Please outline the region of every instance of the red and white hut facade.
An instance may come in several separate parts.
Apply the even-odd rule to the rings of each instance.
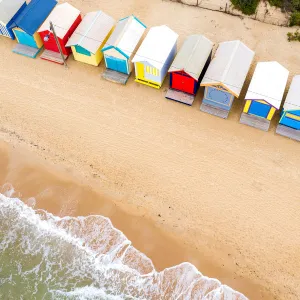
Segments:
[[[62,64],[63,64],[63,60],[60,53],[54,34],[50,28],[50,22],[52,22],[56,36],[65,59],[71,54],[71,48],[66,46],[69,39],[76,29],[80,23],[82,19],[80,11],[68,3],[62,3],[64,4],[57,5],[45,21],[41,26],[38,31],[44,43],[45,50],[41,56],[41,58],[47,60]]]

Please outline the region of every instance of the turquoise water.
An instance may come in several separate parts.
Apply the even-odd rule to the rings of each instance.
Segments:
[[[17,198],[11,198],[9,191],[6,195],[0,194],[0,299],[11,300],[26,299],[30,300],[41,299],[45,300],[56,299],[199,299],[213,299],[242,300],[247,299],[243,295],[222,284],[217,280],[203,276],[193,265],[186,263],[167,269],[159,273],[155,270],[151,260],[131,246],[130,241],[118,230],[113,227],[109,219],[101,216],[69,217],[60,218],[52,215],[42,210],[35,210]]]

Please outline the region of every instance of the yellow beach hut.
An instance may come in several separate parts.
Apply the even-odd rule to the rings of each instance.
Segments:
[[[92,65],[97,66],[99,65],[103,57],[101,50],[105,44],[112,32],[114,28],[115,21],[113,18],[101,11],[98,11],[87,13],[80,24],[74,32],[67,43],[66,47],[71,47],[73,55],[75,60]]]
[[[135,65],[135,74],[136,78],[135,81],[158,89],[160,88],[167,74],[169,68],[176,54],[178,34],[173,31],[165,25],[161,25],[163,26],[152,27],[149,31],[145,39],[138,50],[132,61]]]

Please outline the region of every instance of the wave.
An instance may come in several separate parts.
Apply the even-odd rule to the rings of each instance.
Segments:
[[[0,195],[0,299],[11,299],[117,299],[174,299],[183,300],[194,299],[217,300],[246,300],[245,296],[214,279],[204,276],[191,263],[185,263],[166,269],[161,272],[156,271],[151,260],[132,246],[130,242],[122,232],[114,228],[110,220],[102,216],[94,215],[83,217],[57,217],[43,210],[34,210],[33,206],[35,201],[31,198],[28,205],[12,195],[13,191],[9,190]]]

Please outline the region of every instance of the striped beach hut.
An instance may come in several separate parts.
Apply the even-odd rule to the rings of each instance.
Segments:
[[[298,75],[293,78],[286,100],[285,100],[279,123],[277,127],[276,133],[300,141],[300,75]]]
[[[245,98],[246,102],[244,108],[240,121],[241,123],[258,128],[263,130],[268,131],[270,124],[275,112],[280,109],[281,104],[288,78],[289,74],[289,71],[277,62],[272,61],[270,62],[259,62],[256,67]]]
[[[25,0],[1,0],[0,3],[0,36],[4,36],[15,40],[15,36],[11,28],[12,23],[13,23],[15,18],[17,18],[20,13],[26,8],[27,4]]]
[[[137,52],[132,61],[135,65],[135,74],[136,78],[135,81],[158,89],[160,88],[166,76],[168,70],[176,54],[178,34],[173,31],[165,25],[161,25],[163,26],[152,27],[149,31],[146,37]]]
[[[109,80],[116,81],[114,78],[120,78],[119,82],[125,84],[133,68],[132,59],[138,45],[147,27],[138,19],[134,15],[119,20],[115,29],[102,50],[104,57],[107,70],[104,72],[103,77]]]
[[[113,18],[101,11],[87,13],[67,43],[65,47],[71,47],[73,55],[75,60],[96,66],[99,65],[103,57],[101,50],[104,45],[112,32],[114,27],[115,21]]]
[[[50,61],[61,64],[63,64],[63,60],[61,57],[58,46],[57,46],[53,32],[50,29],[50,21],[52,22],[58,39],[59,44],[62,50],[65,59],[69,56],[71,52],[71,48],[66,46],[67,42],[74,32],[80,23],[82,19],[79,10],[66,2],[67,3],[60,4],[56,6],[41,26],[38,31],[44,43],[44,48],[46,49],[41,56],[42,59]]]
[[[227,118],[233,103],[234,99],[239,97],[254,57],[255,53],[239,40],[231,41],[220,43],[218,48],[207,70],[200,85],[205,87],[203,102],[200,108],[203,111],[223,118]]]
[[[169,70],[170,78],[170,87],[166,95],[166,99],[174,100],[185,104],[192,105],[199,87],[201,81],[207,69],[211,59],[213,44],[211,41],[202,35],[190,35],[185,41],[183,45],[177,54]]]
[[[16,37],[18,44],[13,50],[14,53],[20,54],[28,57],[35,58],[43,46],[43,42],[40,36],[37,31],[41,25],[47,17],[51,12],[57,3],[57,0],[31,0],[27,6],[23,10],[14,20],[11,27]]]

